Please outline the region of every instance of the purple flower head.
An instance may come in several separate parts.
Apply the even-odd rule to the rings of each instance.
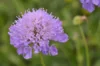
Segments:
[[[100,7],[100,0],[80,0],[81,4],[82,2],[82,7],[90,12],[93,12],[95,10],[95,6],[96,6]]]
[[[57,48],[53,45],[50,46],[49,43],[51,40],[60,42],[64,43],[64,42],[68,41],[68,35],[64,33],[62,26],[62,22],[57,18],[56,18],[52,15],[47,13],[46,11],[41,8],[37,10],[32,9],[34,10],[30,11],[28,11],[23,14],[21,18],[20,16],[17,21],[16,19],[14,24],[10,26],[8,34],[10,35],[10,42],[16,49],[17,47],[17,51],[19,55],[23,55],[25,59],[33,58],[32,57],[32,53],[34,52],[32,52],[33,50],[36,55],[38,53],[41,52],[46,55],[50,54],[50,55],[54,56],[58,54],[58,52]]]

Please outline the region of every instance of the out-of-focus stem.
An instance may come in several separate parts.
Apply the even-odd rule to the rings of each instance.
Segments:
[[[86,63],[87,65],[85,66],[90,66],[90,62],[89,53],[87,41],[86,42],[85,36],[83,30],[79,24],[79,26],[80,32],[83,39],[85,49],[86,57]]]
[[[44,59],[43,61],[43,57],[40,52],[40,59],[42,66],[45,66]]]
[[[77,59],[78,66],[83,66],[82,62],[83,64],[83,61],[80,50],[80,45],[78,41],[76,39],[76,47]]]

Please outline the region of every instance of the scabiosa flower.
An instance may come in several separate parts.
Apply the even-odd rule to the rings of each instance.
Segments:
[[[93,12],[95,10],[95,6],[96,6],[100,7],[100,0],[80,0],[81,4],[82,2],[82,7],[90,12]]]
[[[49,43],[51,40],[60,42],[64,43],[64,42],[68,41],[68,35],[64,33],[62,26],[62,22],[57,18],[56,18],[52,15],[47,13],[44,9],[40,8],[41,9],[35,10],[33,9],[32,11],[28,11],[23,14],[22,17],[18,17],[18,19],[17,21],[16,19],[14,24],[10,26],[8,34],[10,35],[10,42],[16,49],[17,47],[17,51],[19,55],[24,55],[22,56],[26,59],[32,58],[32,56],[33,50],[35,54],[41,52],[46,55],[50,54],[50,55],[54,56],[58,54],[58,52],[57,48],[53,45],[50,46]]]

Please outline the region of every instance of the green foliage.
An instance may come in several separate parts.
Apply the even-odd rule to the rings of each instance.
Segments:
[[[46,65],[47,66],[86,66],[86,59],[84,47],[84,42],[82,41],[82,37],[80,33],[79,26],[73,24],[73,18],[78,15],[81,16],[85,15],[87,18],[87,20],[81,23],[83,24],[79,25],[81,26],[84,32],[86,40],[88,44],[90,59],[90,66],[100,66],[100,41],[100,8],[96,8],[96,10],[92,13],[91,14],[86,11],[87,10],[82,9],[81,4],[79,1],[80,0],[0,0],[0,66],[42,66],[40,60],[40,56],[37,54],[33,54],[33,55],[32,59],[27,60],[23,58],[24,57],[18,55],[15,48],[11,45],[9,41],[8,30],[9,26],[13,23],[16,18],[17,20],[16,16],[19,16],[22,11],[23,14],[25,10],[35,8],[35,9],[42,8],[47,9],[47,10],[50,14],[52,11],[53,15],[54,15],[58,17],[62,20],[63,24],[64,30],[69,36],[69,41],[63,44],[55,42],[53,42],[57,47],[59,51],[59,54],[56,56],[43,56],[44,61]]]

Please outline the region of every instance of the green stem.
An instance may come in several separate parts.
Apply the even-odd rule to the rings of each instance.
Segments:
[[[40,58],[42,66],[45,66],[44,59],[43,61],[43,57],[40,52]]]
[[[80,28],[81,35],[83,39],[85,49],[86,55],[86,61],[87,63],[86,62],[87,66],[90,66],[89,53],[87,41],[86,42],[85,36],[83,30],[79,24],[79,30]]]
[[[83,64],[82,63],[83,61],[82,56],[80,52],[80,45],[78,41],[76,39],[76,47],[77,59],[78,66],[82,66]]]

